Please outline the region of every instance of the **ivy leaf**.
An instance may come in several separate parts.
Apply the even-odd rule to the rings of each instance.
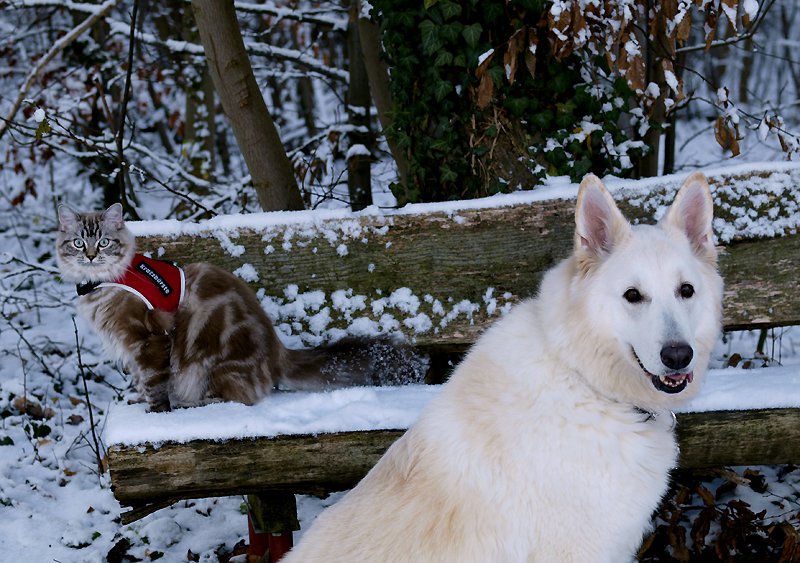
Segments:
[[[504,74],[504,69],[499,66],[492,66],[488,68],[487,72],[492,79],[494,83],[498,88],[502,87],[502,83]]]
[[[438,66],[449,65],[453,62],[453,54],[442,49],[440,49],[438,53],[437,57],[434,63],[434,66]]]
[[[528,99],[524,97],[516,98],[507,97],[504,101],[504,106],[511,110],[514,115],[517,116],[521,115],[528,107],[529,103]]]
[[[462,12],[462,6],[449,0],[445,0],[440,4],[440,8],[445,19],[449,19],[455,16],[460,16]]]
[[[475,48],[479,41],[483,29],[480,23],[476,23],[468,26],[465,26],[461,33],[469,46]]]
[[[503,15],[504,11],[503,5],[499,3],[486,3],[484,9],[484,18],[486,22],[490,24],[494,22],[499,16]]]
[[[439,2],[439,0],[424,0],[424,5],[425,9],[429,9]]]
[[[439,38],[439,32],[436,24],[432,21],[427,19],[418,24],[422,34],[423,48],[430,53],[433,53],[437,51],[443,46],[441,41]]]
[[[454,21],[439,28],[439,32],[440,36],[452,42],[456,42],[459,34],[462,30],[464,26],[459,21]]]
[[[463,52],[461,53],[460,53],[454,58],[453,63],[456,66],[467,67],[466,56]]]
[[[416,11],[412,10],[408,10],[406,11],[397,13],[396,15],[398,24],[404,26],[408,27],[412,27],[415,21]]]
[[[538,129],[543,130],[549,129],[552,120],[554,116],[552,110],[546,110],[528,117],[528,121],[537,127]]]
[[[453,143],[451,139],[444,137],[436,140],[431,146],[431,150],[445,151],[448,152],[452,149],[452,145]]]
[[[437,102],[441,101],[449,93],[454,90],[454,86],[452,82],[448,80],[437,79],[434,84],[434,92]]]
[[[547,87],[557,93],[561,93],[565,91],[570,86],[571,80],[570,75],[565,72],[555,74],[548,82]]]
[[[441,176],[440,174],[440,181],[443,183],[451,182],[455,182],[458,178],[458,174],[454,171],[450,169],[450,168],[447,164],[443,164],[440,167]]]

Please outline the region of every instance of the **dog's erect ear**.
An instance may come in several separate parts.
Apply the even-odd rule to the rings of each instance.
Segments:
[[[108,209],[104,211],[101,217],[101,220],[111,225],[118,230],[123,226],[123,209],[121,203],[113,203]]]
[[[60,205],[58,208],[59,227],[61,232],[67,232],[73,228],[77,222],[79,217],[79,214],[66,205]]]
[[[574,250],[582,263],[586,258],[590,261],[598,260],[608,253],[626,236],[631,232],[630,225],[620,212],[610,194],[598,177],[594,175],[587,175],[580,185],[576,207],[576,226],[574,242]]]
[[[665,216],[661,219],[662,224],[675,227],[684,232],[697,256],[710,263],[716,264],[717,253],[714,245],[712,228],[713,214],[713,201],[706,177],[700,172],[696,172],[689,176],[677,194],[675,200]]]

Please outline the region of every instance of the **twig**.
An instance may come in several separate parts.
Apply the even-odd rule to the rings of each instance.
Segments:
[[[42,358],[37,353],[31,343],[27,340],[22,332],[12,323],[12,319],[7,316],[4,312],[0,311],[0,315],[18,335],[21,341],[25,343],[31,353],[42,366],[44,373],[52,378],[54,375]]]
[[[131,18],[129,41],[128,66],[126,76],[126,81],[123,93],[123,98],[120,105],[120,113],[117,126],[116,140],[118,165],[120,170],[119,179],[119,187],[121,202],[133,219],[141,220],[136,211],[128,201],[126,190],[126,183],[127,169],[124,165],[123,142],[126,117],[127,117],[127,107],[130,97],[133,60],[135,41],[136,20],[138,11],[139,0],[134,0]]]
[[[81,351],[78,333],[77,325],[73,316],[72,321],[74,326],[75,332],[78,360],[78,366],[80,370],[86,396],[86,400],[89,413],[91,431],[95,446],[94,450],[99,471],[101,475],[105,472],[102,460],[100,456],[100,445],[95,430],[95,424],[93,418],[93,413],[84,370],[81,357]]]

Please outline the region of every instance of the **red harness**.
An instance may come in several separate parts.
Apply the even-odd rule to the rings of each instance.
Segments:
[[[114,281],[78,286],[78,295],[83,295],[99,287],[116,287],[129,291],[142,299],[150,310],[159,309],[173,314],[182,302],[185,288],[185,279],[183,270],[172,263],[151,259],[136,253],[131,264],[122,276]]]

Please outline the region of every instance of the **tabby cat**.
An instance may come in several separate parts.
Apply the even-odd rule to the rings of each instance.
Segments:
[[[268,316],[244,281],[208,263],[188,264],[183,271],[136,254],[134,237],[124,224],[122,205],[114,204],[102,213],[79,213],[62,204],[58,210],[60,229],[57,238],[57,261],[64,280],[78,284],[78,311],[102,338],[106,350],[115,360],[121,360],[132,374],[141,401],[147,401],[150,411],[161,411],[219,401],[233,401],[253,405],[278,386],[296,390],[323,390],[355,385],[403,384],[422,380],[421,365],[411,349],[384,339],[345,339],[315,349],[288,350],[279,339]]]

